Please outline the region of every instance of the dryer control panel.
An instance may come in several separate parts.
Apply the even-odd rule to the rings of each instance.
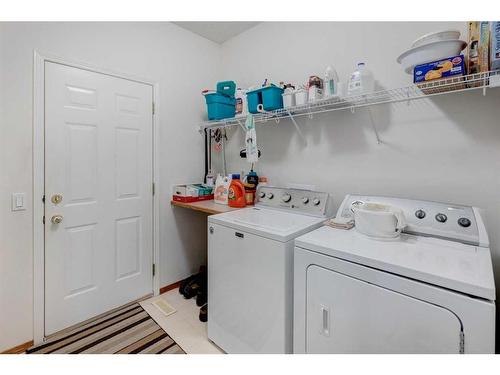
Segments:
[[[256,194],[256,205],[277,208],[285,209],[299,213],[308,214],[315,216],[331,217],[331,201],[328,193],[297,189],[291,189],[267,186],[258,186]]]
[[[469,244],[487,247],[489,246],[488,238],[482,217],[479,209],[474,207],[461,205],[399,198],[375,196],[347,195],[338,210],[336,217],[343,221],[353,220],[354,216],[352,210],[352,206],[362,202],[368,202],[385,204],[401,209],[404,213],[407,225],[403,232],[411,234],[441,238]]]

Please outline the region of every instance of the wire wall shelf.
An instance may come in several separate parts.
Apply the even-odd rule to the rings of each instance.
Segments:
[[[358,108],[369,107],[377,105],[402,102],[409,102],[430,97],[481,89],[486,96],[486,88],[500,87],[500,70],[497,70],[463,76],[437,80],[405,87],[384,90],[362,95],[324,99],[302,105],[271,111],[264,111],[254,115],[255,123],[265,123],[272,120],[277,123],[282,119],[289,118],[292,122],[301,137],[305,140],[295,119],[297,117],[307,116],[311,119],[314,114],[343,110],[349,110],[353,112]],[[202,134],[206,129],[210,129],[234,126],[238,125],[244,129],[245,115],[222,120],[206,121],[200,124],[198,129]],[[369,111],[373,129],[379,144],[380,140],[370,111]]]

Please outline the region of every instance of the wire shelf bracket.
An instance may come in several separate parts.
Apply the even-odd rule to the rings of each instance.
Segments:
[[[294,117],[290,112],[291,111],[287,111],[288,116],[290,119],[300,137],[306,146],[307,146],[307,141],[297,122]]]
[[[374,132],[377,143],[379,145],[382,143],[377,129],[373,118],[373,114],[371,108],[369,107],[367,107],[367,111],[369,115],[370,121],[372,128],[373,132]]]

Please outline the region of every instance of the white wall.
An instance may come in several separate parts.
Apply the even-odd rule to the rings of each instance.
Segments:
[[[218,77],[220,46],[174,25],[166,23],[0,23],[0,351],[31,340],[33,315],[32,238],[32,91],[33,49],[112,70],[160,82],[161,133],[160,138],[160,168],[161,178],[159,182],[161,243],[161,286],[170,284],[197,270],[205,255],[205,236],[194,236],[193,233],[205,233],[205,215],[170,208],[170,187],[173,183],[200,180],[203,174],[203,139],[193,128],[205,112],[203,98],[199,94],[202,88],[213,86]],[[27,211],[10,212],[10,196],[11,192],[25,192],[28,198]]]
[[[319,190],[332,192],[337,207],[347,193],[376,194],[459,203],[485,207],[496,275],[500,275],[500,90],[493,89],[484,98],[480,91],[446,96],[428,100],[374,107],[373,115],[383,143],[377,145],[365,110],[358,110],[354,115],[347,111],[316,115],[313,120],[298,118],[309,145],[304,146],[290,121],[282,120],[279,124],[257,125],[257,141],[263,154],[256,172],[269,176],[271,184],[282,185],[288,182],[315,184]],[[411,83],[411,77],[403,72],[396,59],[417,37],[426,33],[448,28],[456,28],[462,31],[462,37],[466,37],[466,23],[264,23],[223,44],[222,56],[224,79],[234,79],[241,88],[259,84],[266,78],[276,81],[304,83],[310,74],[323,75],[327,65],[334,65],[342,79],[346,80],[358,61],[365,61],[383,87],[387,88],[404,86]],[[229,169],[235,171],[249,167],[236,156],[244,144],[240,128],[233,128],[230,133],[228,160]]]

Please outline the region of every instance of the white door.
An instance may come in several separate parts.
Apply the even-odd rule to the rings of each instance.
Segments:
[[[45,334],[48,335],[144,296],[152,292],[153,205],[152,188],[152,143],[152,86],[99,73],[54,63],[45,62]],[[59,203],[53,200],[58,194],[62,199]]]
[[[358,354],[375,353],[460,353],[461,323],[455,314],[444,308],[317,266],[311,265],[307,272],[307,294],[306,347],[307,353],[353,353]]]

